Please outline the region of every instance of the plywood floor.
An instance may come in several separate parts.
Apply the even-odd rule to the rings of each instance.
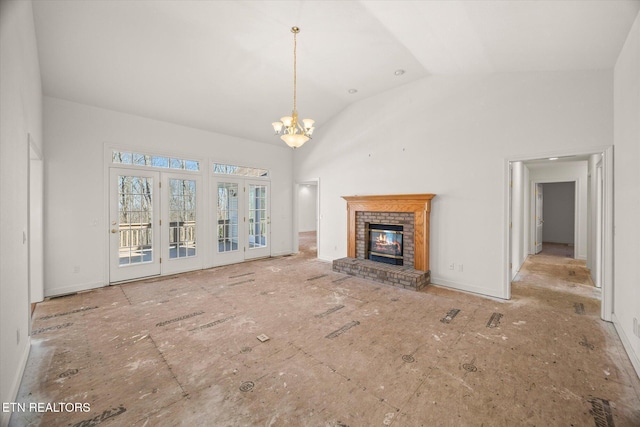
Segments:
[[[512,301],[500,301],[432,286],[420,292],[399,289],[332,272],[331,264],[316,259],[312,233],[302,236],[300,255],[266,259],[159,279],[104,288],[37,304],[33,317],[32,348],[18,397],[21,403],[73,402],[88,405],[90,412],[14,412],[10,425],[83,426],[351,426],[640,426],[640,383],[611,324],[599,320],[600,302],[582,263],[571,259],[544,255],[530,257],[514,283]],[[256,338],[264,334],[270,338],[265,343]]]

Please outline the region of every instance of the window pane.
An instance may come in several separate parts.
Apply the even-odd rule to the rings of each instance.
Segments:
[[[193,171],[199,171],[199,162],[194,160],[188,160],[176,158],[170,158],[163,156],[159,156],[150,154],[122,152],[117,150],[112,150],[112,163],[125,164],[130,164],[138,166],[144,166],[162,168],[168,168]]]
[[[184,161],[180,159],[171,158],[170,161],[170,168],[175,169],[184,169]]]
[[[215,163],[213,165],[213,172],[219,174],[224,174],[241,176],[250,177],[268,177],[269,175],[268,170],[264,169],[231,165]]]
[[[132,159],[131,153],[121,152],[117,151],[113,151],[113,157],[112,155],[113,163],[131,164],[131,157]]]
[[[185,168],[186,170],[195,171],[199,171],[199,162],[191,160],[185,160]]]
[[[146,220],[151,218],[151,197],[152,179],[148,178],[132,176],[118,176],[119,189],[118,200],[119,210],[118,214],[119,220],[119,265],[125,265],[152,261],[151,222]],[[133,192],[138,189],[138,193]]]
[[[223,252],[238,251],[238,246],[237,234],[239,217],[238,216],[238,183],[218,183],[218,195],[217,212],[218,224],[217,228],[218,248],[218,252]]]
[[[266,186],[249,184],[249,239],[248,243],[250,248],[259,248],[267,246],[267,234],[266,195],[267,197]]]
[[[169,202],[169,217],[170,221],[169,238],[169,254],[170,258],[178,258],[191,257],[196,255],[196,236],[195,232],[196,222],[196,182],[193,180],[169,179],[169,186],[170,193]]]

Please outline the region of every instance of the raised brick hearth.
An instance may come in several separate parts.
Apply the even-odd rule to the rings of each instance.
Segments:
[[[333,261],[333,271],[364,278],[390,285],[396,286],[407,289],[420,290],[430,283],[430,272],[416,270],[411,267],[391,265],[364,259],[352,258],[347,258],[338,259]]]
[[[430,283],[429,256],[429,224],[430,204],[433,194],[418,194],[414,195],[366,196],[348,196],[342,197],[347,200],[348,222],[348,257],[333,261],[333,271],[365,278],[398,287],[420,290]],[[373,223],[403,226],[404,240],[404,265],[400,266],[381,263],[366,259],[366,226]]]

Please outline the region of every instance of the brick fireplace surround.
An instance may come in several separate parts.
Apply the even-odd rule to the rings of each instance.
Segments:
[[[347,250],[348,257],[339,259],[333,261],[333,271],[357,276],[395,286],[417,290],[421,289],[430,283],[429,254],[429,231],[431,199],[436,196],[432,194],[411,194],[405,195],[343,196],[347,203],[347,213],[348,217],[347,234],[348,241]],[[367,223],[380,223],[403,226],[404,236],[404,265],[400,266],[386,264],[365,259],[365,228]]]

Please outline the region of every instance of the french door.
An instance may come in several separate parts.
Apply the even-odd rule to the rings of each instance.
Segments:
[[[239,262],[246,260],[270,256],[270,184],[265,181],[256,181],[237,178],[224,177],[213,179],[213,187],[214,225],[214,242],[213,265],[221,265]]]
[[[158,250],[160,239],[160,218],[159,199],[160,177],[159,172],[126,169],[111,168],[110,173],[110,267],[109,282],[118,282],[132,279],[160,274],[160,254]]]
[[[198,222],[201,215],[197,201],[200,190],[200,177],[195,175],[121,168],[110,168],[110,232],[109,247],[110,255],[109,282],[113,283],[162,274],[174,273],[202,268],[203,255],[197,245],[201,231]]]
[[[161,274],[170,274],[203,268],[203,259],[202,248],[198,246],[199,237],[202,226],[198,222],[201,217],[201,209],[198,202],[200,189],[200,177],[195,175],[176,173],[162,173],[161,209],[162,213],[161,224],[162,261],[161,268]]]

